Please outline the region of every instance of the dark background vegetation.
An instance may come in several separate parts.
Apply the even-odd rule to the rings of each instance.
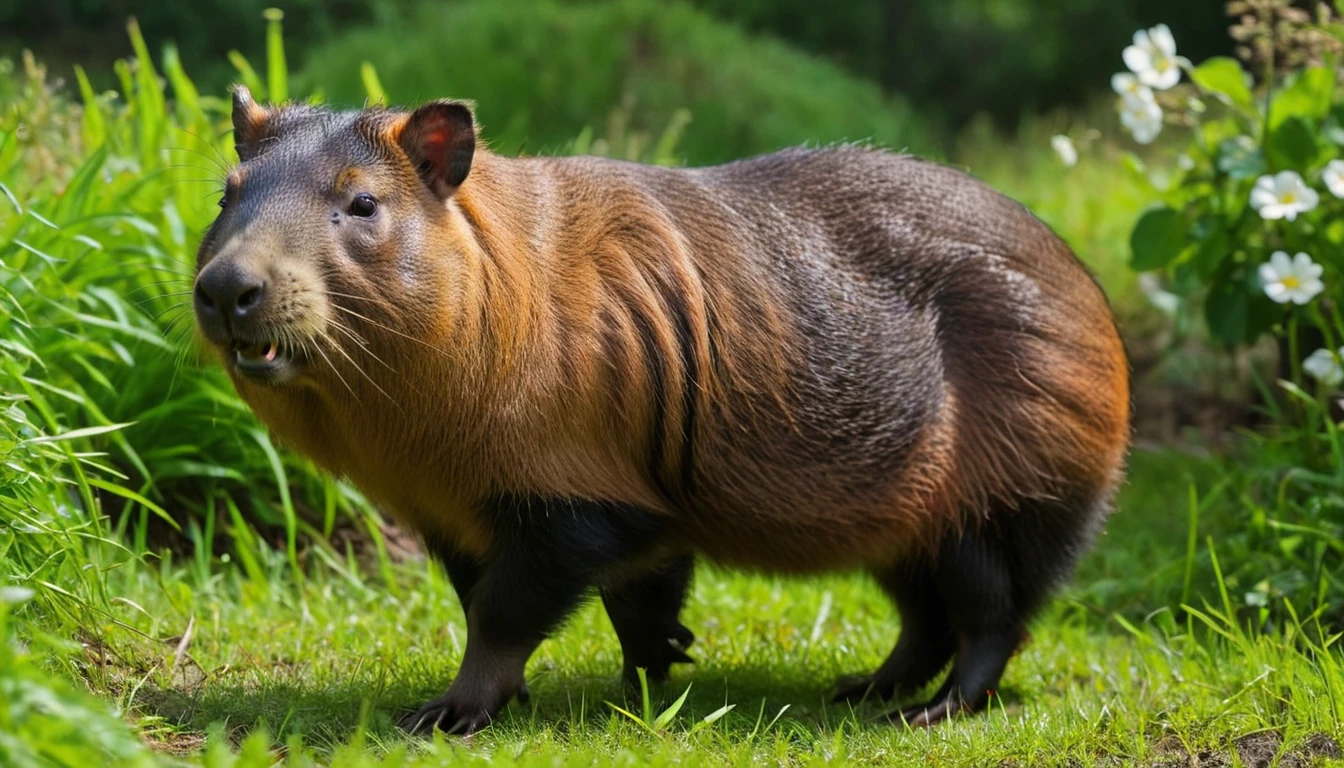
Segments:
[[[843,0],[692,0],[714,18],[818,54],[916,105],[926,121],[945,129],[958,129],[980,112],[988,114],[1001,126],[1013,126],[1022,114],[1082,104],[1120,67],[1119,53],[1135,29],[1163,22],[1171,27],[1183,54],[1195,60],[1230,51],[1222,0]],[[459,0],[428,4],[397,0],[373,3],[356,0],[201,0],[197,1],[3,0],[0,4],[0,54],[13,55],[26,46],[54,65],[76,60],[91,70],[124,54],[123,31],[126,17],[137,16],[147,40],[175,40],[203,90],[215,90],[234,76],[223,55],[235,48],[255,61],[262,52],[264,8],[278,4],[286,13],[286,36],[301,67],[310,44],[339,42],[338,32],[395,27],[426,12],[450,20],[478,2]],[[566,19],[629,14],[680,14],[674,3],[568,0],[551,4],[543,14],[520,0],[497,0],[478,10],[473,25],[442,27],[434,58],[420,65],[445,70],[487,71],[472,83],[489,84],[489,71],[549,55],[568,61],[622,55],[632,40],[624,35],[565,35]],[[695,53],[704,31],[679,27],[672,43]],[[529,74],[539,81],[556,78],[550,70],[532,69]],[[711,51],[728,61],[741,54],[731,47]],[[543,30],[549,30],[539,51],[526,47]],[[808,88],[807,80],[789,83],[784,71],[780,87]],[[558,116],[563,119],[589,105],[580,102]]]

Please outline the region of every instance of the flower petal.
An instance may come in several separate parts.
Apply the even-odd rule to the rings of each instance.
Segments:
[[[1181,70],[1173,64],[1164,69],[1150,69],[1145,72],[1145,84],[1159,90],[1165,90],[1175,86],[1180,81],[1181,75]]]
[[[1332,352],[1328,349],[1322,348],[1315,351],[1303,361],[1302,366],[1304,372],[1316,379],[1324,385],[1329,386],[1334,386],[1344,381],[1344,368],[1341,364],[1341,358],[1344,354],[1344,348],[1336,352]]]
[[[1319,203],[1319,193],[1315,190],[1305,186],[1305,183],[1302,188],[1297,192],[1300,199],[1298,206],[1301,211],[1306,212],[1315,209]]]
[[[1142,75],[1152,69],[1152,60],[1150,54],[1146,51],[1136,46],[1131,46],[1124,49],[1122,53],[1122,58],[1126,66],[1132,71],[1140,76],[1140,80],[1142,80]]]
[[[1276,220],[1285,218],[1288,214],[1288,209],[1276,201],[1262,205],[1258,210],[1261,217],[1266,220]]]
[[[1298,304],[1306,304],[1323,292],[1325,287],[1323,282],[1318,279],[1309,279],[1301,284],[1296,292],[1300,298]]]
[[[1148,31],[1148,37],[1151,45],[1157,50],[1169,57],[1175,57],[1176,53],[1176,44],[1173,36],[1169,28],[1166,24],[1159,24]]]

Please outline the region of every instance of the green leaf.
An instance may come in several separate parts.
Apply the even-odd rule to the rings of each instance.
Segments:
[[[1210,331],[1218,340],[1231,345],[1248,344],[1258,339],[1281,315],[1281,309],[1266,297],[1253,271],[1239,265],[1225,271],[1212,282],[1205,304],[1205,315]]]
[[[288,72],[283,42],[282,21],[284,14],[280,8],[268,8],[262,13],[267,22],[267,67],[269,96],[274,103],[281,103],[288,100]]]
[[[1233,180],[1256,178],[1265,173],[1267,166],[1264,156],[1251,138],[1246,135],[1224,140],[1218,144],[1216,155],[1216,165],[1219,171],[1227,174]]]
[[[88,147],[100,147],[106,139],[106,129],[103,114],[95,93],[84,69],[78,65],[74,65],[75,72],[84,107],[82,115],[82,128],[84,141]]]
[[[1208,59],[1191,72],[1191,78],[1201,89],[1226,97],[1227,101],[1235,106],[1249,110],[1254,109],[1254,100],[1246,81],[1245,73],[1238,61],[1230,57],[1221,56]]]
[[[1314,133],[1304,120],[1298,117],[1290,117],[1283,122],[1273,132],[1269,143],[1270,159],[1277,169],[1290,169],[1304,172],[1315,160],[1318,151]]]
[[[673,702],[668,708],[658,715],[653,724],[654,730],[662,730],[672,721],[683,706],[688,696],[691,689],[690,684],[678,699]]]
[[[728,704],[707,715],[698,723],[692,727],[691,732],[694,733],[713,724],[725,716],[735,708],[736,704]]]
[[[387,99],[386,93],[379,79],[374,65],[370,62],[363,61],[360,68],[360,76],[371,104],[387,104]]]
[[[1239,344],[1247,337],[1247,296],[1240,284],[1226,280],[1214,283],[1206,299],[1205,316],[1211,333],[1219,340],[1232,345]]]
[[[180,532],[181,527],[169,514],[165,509],[142,495],[130,489],[96,478],[92,477],[88,479],[89,484],[139,505],[153,512],[172,527]]]
[[[238,72],[241,81],[252,93],[256,100],[262,101],[267,99],[267,91],[261,79],[245,57],[236,50],[230,50],[227,56]]]
[[[1176,259],[1185,245],[1186,224],[1179,212],[1168,206],[1150,209],[1142,215],[1131,234],[1130,241],[1132,254],[1131,267],[1136,271],[1146,271],[1165,267]]]
[[[54,435],[36,437],[28,441],[33,444],[48,443],[67,441],[102,435],[131,426],[131,422],[88,427],[76,429]]]
[[[268,434],[260,429],[249,430],[252,437],[261,448],[271,468],[280,499],[286,530],[287,552],[293,565],[297,568],[297,560],[296,539],[298,523],[298,517],[291,498],[289,480],[282,461]]]
[[[1235,244],[1227,230],[1221,227],[1217,227],[1211,231],[1207,238],[1201,241],[1196,248],[1190,260],[1191,265],[1202,281],[1207,281],[1214,275],[1224,262],[1233,252]]]
[[[183,68],[176,46],[170,43],[164,46],[163,66],[173,90],[173,94],[179,108],[185,112],[187,120],[204,123],[206,119],[200,107],[200,96],[194,84]],[[198,143],[204,143],[204,139],[198,139]]]
[[[148,167],[161,147],[162,130],[165,124],[165,100],[161,83],[138,24],[133,17],[126,25],[136,57],[136,89],[133,97],[126,96],[138,114],[141,131],[142,160]]]
[[[1324,67],[1309,67],[1288,80],[1286,87],[1274,93],[1271,102],[1269,123],[1271,131],[1275,130],[1288,119],[1295,117],[1306,119],[1323,119],[1329,112],[1332,105],[1334,85],[1334,74],[1332,70]]]

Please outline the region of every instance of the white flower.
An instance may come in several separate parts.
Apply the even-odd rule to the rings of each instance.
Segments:
[[[1135,32],[1132,45],[1124,49],[1122,56],[1127,67],[1136,74],[1140,82],[1155,89],[1162,90],[1170,88],[1177,84],[1181,76],[1174,38],[1166,24],[1160,24],[1148,30],[1140,30]]]
[[[1069,137],[1064,135],[1056,135],[1051,138],[1051,145],[1063,164],[1067,167],[1072,167],[1076,165],[1078,161],[1078,154],[1075,146]]]
[[[1318,349],[1305,359],[1302,364],[1303,370],[1324,385],[1330,387],[1337,386],[1344,381],[1344,346],[1334,352],[1325,348]]]
[[[1344,198],[1344,160],[1336,159],[1329,162],[1322,173],[1322,179],[1330,192],[1337,197]]]
[[[25,602],[33,598],[35,593],[32,589],[21,586],[4,586],[0,588],[0,603],[11,604],[17,604]]]
[[[1161,109],[1150,95],[1146,100],[1139,98],[1132,99],[1124,98],[1120,118],[1122,125],[1130,131],[1135,141],[1141,144],[1150,144],[1160,132],[1162,127],[1163,114]]]
[[[1277,174],[1261,176],[1256,182],[1250,196],[1250,203],[1265,220],[1286,219],[1290,221],[1294,220],[1298,214],[1313,210],[1319,202],[1319,194],[1309,187],[1298,173],[1293,171],[1282,171]]]
[[[1152,89],[1141,83],[1136,75],[1123,71],[1112,76],[1111,83],[1113,90],[1126,100],[1153,101],[1153,94]]]
[[[1285,251],[1277,251],[1272,254],[1269,262],[1259,265],[1259,276],[1263,284],[1266,295],[1274,301],[1281,304],[1291,302],[1303,306],[1324,290],[1324,282],[1320,279],[1323,272],[1323,267],[1313,262],[1308,254],[1300,252],[1290,259]]]

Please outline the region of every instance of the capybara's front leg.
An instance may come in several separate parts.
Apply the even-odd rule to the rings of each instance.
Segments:
[[[487,513],[495,524],[490,552],[481,559],[479,577],[463,594],[467,612],[468,640],[459,673],[445,693],[402,719],[403,728],[425,734],[437,727],[445,732],[466,735],[486,727],[511,698],[524,692],[524,666],[539,644],[561,623],[604,574],[649,551],[662,530],[656,516],[622,505],[560,499],[506,497],[493,502]]]

